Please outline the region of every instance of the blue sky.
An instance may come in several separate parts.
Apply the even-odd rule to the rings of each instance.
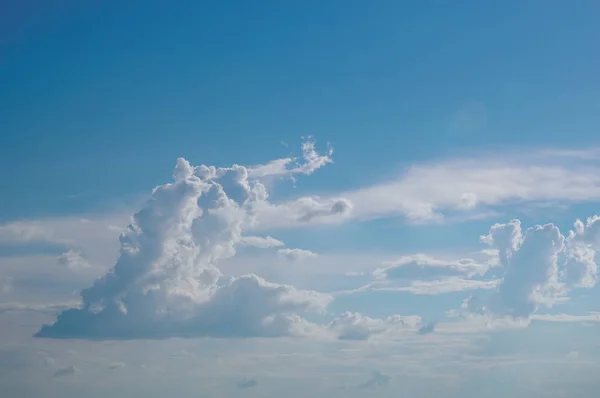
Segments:
[[[29,1],[0,3],[0,347],[0,383],[11,396],[117,396],[275,396],[299,389],[317,396],[396,396],[401,392],[425,397],[502,396],[592,397],[600,352],[596,252],[600,247],[600,222],[595,216],[600,198],[600,113],[597,2],[509,1],[499,3],[424,1],[229,2],[101,1]]]

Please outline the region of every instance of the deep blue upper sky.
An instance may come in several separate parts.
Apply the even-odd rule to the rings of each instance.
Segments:
[[[447,1],[306,1],[297,3],[276,1],[173,2],[163,1],[49,1],[0,2],[0,220],[88,210],[149,189],[165,181],[178,155],[203,164],[260,163],[296,149],[301,136],[311,134],[323,146],[329,140],[336,150],[335,159],[343,168],[330,167],[309,183],[314,187],[358,185],[361,179],[397,165],[469,148],[496,146],[595,146],[600,116],[600,57],[597,49],[599,2],[579,0],[576,8],[564,1],[451,2]]]

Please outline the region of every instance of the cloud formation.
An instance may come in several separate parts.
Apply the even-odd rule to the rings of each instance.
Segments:
[[[511,204],[562,203],[592,202],[600,200],[600,168],[586,164],[586,153],[574,151],[568,157],[556,152],[520,153],[514,152],[499,154],[487,154],[484,161],[480,158],[445,159],[437,162],[412,165],[395,178],[351,191],[342,192],[341,196],[347,199],[353,204],[352,217],[362,220],[400,216],[414,222],[436,222],[456,216],[460,219],[472,217],[477,218],[496,213],[493,209]]]
[[[404,316],[396,315],[390,316],[384,319],[371,318],[359,313],[346,312],[339,317],[335,319],[329,324],[328,328],[335,333],[338,339],[343,340],[366,340],[375,335],[400,329],[414,329],[420,323],[421,318],[417,316]]]
[[[440,260],[421,254],[403,257],[396,261],[386,263],[387,267],[377,269],[373,272],[374,280],[358,288],[335,294],[351,294],[369,291],[391,291],[425,295],[431,295],[470,290],[492,290],[491,298],[485,302],[471,296],[463,305],[463,309],[481,315],[487,314],[496,317],[509,317],[527,321],[543,306],[548,308],[567,299],[570,291],[577,288],[590,288],[596,285],[598,277],[597,252],[600,247],[600,217],[592,216],[585,223],[578,219],[574,224],[574,228],[565,237],[554,224],[537,225],[523,231],[519,220],[515,219],[503,224],[494,224],[487,235],[480,237],[480,241],[490,246],[493,250],[481,252],[490,258],[483,262],[465,258],[455,261]],[[489,272],[492,268],[502,276],[490,277]]]
[[[278,249],[278,253],[283,256],[289,260],[297,262],[298,261],[302,261],[309,258],[317,256],[317,254],[309,250],[284,248],[285,249]]]
[[[493,314],[528,319],[542,306],[549,307],[564,300],[571,289],[583,287],[593,287],[597,280],[598,269],[596,257],[596,252],[600,244],[598,232],[600,218],[595,216],[588,219],[586,224],[577,219],[573,229],[565,237],[554,224],[536,225],[523,232],[520,221],[516,219],[504,224],[494,224],[487,235],[481,237],[481,241],[498,250],[500,262],[504,275],[492,299],[487,306],[478,306],[477,311],[485,310]],[[468,307],[474,306],[469,302]]]
[[[69,269],[72,271],[76,272],[90,267],[90,265],[80,252],[73,250],[69,250],[59,256],[57,260],[58,265]]]
[[[323,155],[316,152],[314,140],[309,137],[302,145],[302,153],[303,163],[299,163],[296,158],[292,157],[277,159],[266,164],[249,167],[247,171],[249,178],[262,178],[272,176],[287,176],[293,178],[294,175],[299,174],[310,175],[318,169],[328,164],[333,162],[331,156],[334,150],[329,146],[327,153]]]
[[[272,238],[244,237],[243,232],[257,224],[257,209],[268,205],[266,187],[257,180],[249,178],[249,169],[236,165],[229,168],[217,168],[213,166],[193,166],[180,157],[173,174],[174,182],[156,187],[145,207],[134,215],[128,228],[120,237],[120,257],[110,271],[81,293],[82,308],[71,308],[60,313],[54,324],[42,326],[36,337],[111,339],[184,337],[203,336],[234,337],[279,336],[305,333],[310,325],[295,313],[313,311],[323,311],[331,300],[330,295],[296,289],[292,286],[270,283],[255,275],[227,278],[219,271],[218,262],[236,255],[236,246],[243,244],[262,247],[280,245]],[[314,146],[304,146],[307,165],[293,169],[294,173],[309,174],[326,162],[312,153]]]

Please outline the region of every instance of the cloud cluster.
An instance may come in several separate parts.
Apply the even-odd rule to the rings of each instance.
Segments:
[[[490,298],[482,301],[474,295],[463,303],[463,309],[475,315],[512,318],[519,324],[526,324],[541,306],[550,307],[567,299],[570,291],[577,288],[590,288],[596,285],[598,277],[598,251],[600,247],[600,216],[589,217],[585,222],[577,220],[574,225],[574,229],[564,236],[555,224],[537,225],[523,231],[520,220],[515,219],[503,224],[495,224],[480,240],[492,249],[480,252],[489,258],[483,261],[467,258],[456,260],[441,260],[422,254],[403,257],[397,260],[384,263],[385,267],[374,269],[372,281],[358,288],[335,293],[339,295],[361,293],[368,291],[390,291],[426,295],[433,295],[470,290],[491,290]],[[354,327],[355,334],[368,333],[370,323],[356,319],[350,322],[348,317],[347,322]],[[436,327],[426,325],[422,331],[431,332]]]
[[[504,276],[488,307],[492,313],[508,315],[517,318],[528,318],[542,305],[549,307],[563,300],[570,290],[579,287],[591,287],[595,285],[597,277],[596,251],[600,244],[598,232],[600,217],[591,217],[585,224],[578,219],[575,223],[575,229],[564,236],[555,224],[538,225],[530,228],[523,232],[519,220],[513,220],[507,223],[492,226],[489,233],[480,239],[497,249],[504,272]]]
[[[305,333],[311,326],[296,313],[323,311],[331,300],[330,295],[296,289],[292,286],[270,283],[255,275],[247,275],[236,278],[226,278],[218,267],[219,262],[235,255],[237,245],[250,245],[263,248],[282,246],[281,242],[269,237],[244,236],[244,232],[256,226],[258,209],[270,206],[265,186],[256,177],[274,174],[273,165],[250,169],[237,165],[227,168],[201,165],[196,167],[179,158],[173,176],[174,182],[156,187],[145,207],[134,215],[128,228],[120,237],[120,254],[116,263],[108,273],[81,292],[82,307],[68,309],[59,314],[54,324],[46,325],[37,333],[37,337],[115,339],[208,336],[230,337],[275,336]],[[309,174],[331,160],[315,154],[313,144],[304,144],[305,163],[288,171],[293,174]],[[80,262],[75,253],[66,253],[63,261],[68,264]]]
[[[317,254],[305,249],[286,248],[284,242],[264,233],[260,229],[312,223],[334,223],[353,217],[362,217],[360,195],[324,198],[311,196],[274,204],[269,197],[263,178],[309,174],[331,162],[331,150],[325,155],[318,155],[312,142],[303,145],[303,163],[289,157],[253,167],[234,165],[230,167],[194,166],[184,159],[177,159],[172,182],[156,187],[144,207],[132,216],[130,224],[120,237],[119,257],[110,271],[81,292],[81,304],[62,311],[53,324],[43,326],[36,336],[55,338],[125,339],[209,336],[222,337],[268,337],[319,334],[346,340],[365,340],[375,336],[405,331],[425,335],[439,330],[435,323],[424,324],[420,317],[395,315],[382,319],[371,318],[362,314],[347,312],[327,323],[316,325],[304,319],[306,313],[324,313],[334,296],[370,291],[393,291],[424,295],[485,289],[491,291],[491,300],[479,303],[468,301],[464,308],[477,314],[529,320],[541,305],[550,306],[565,299],[572,289],[595,286],[598,270],[596,258],[600,239],[600,216],[576,222],[574,229],[564,236],[554,224],[533,227],[523,231],[519,220],[494,225],[481,241],[492,248],[481,252],[483,260],[475,258],[441,259],[422,254],[407,256],[383,264],[372,272],[372,282],[359,288],[331,295],[269,282],[254,273],[233,278],[223,274],[220,264],[235,256],[240,247],[270,249],[292,262],[314,258]],[[418,202],[425,197],[435,200],[428,188],[431,182],[418,182],[414,176],[428,177],[433,172],[448,177],[445,170],[434,168],[412,169],[408,175],[411,208],[401,209],[406,214],[425,217],[441,208],[471,209],[480,203],[498,203],[513,196],[480,191],[490,172],[474,173],[467,182],[453,184],[448,197],[435,203]],[[80,250],[70,249],[59,257],[58,264],[74,270],[89,267],[88,263]],[[16,236],[34,239],[40,234],[33,230]],[[511,178],[520,178],[515,171],[508,172]]]

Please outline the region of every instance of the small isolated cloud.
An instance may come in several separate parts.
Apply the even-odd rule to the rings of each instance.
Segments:
[[[390,376],[386,375],[376,369],[372,374],[371,378],[367,381],[359,385],[358,388],[362,389],[377,388],[384,387],[388,385],[390,380]]]
[[[71,270],[76,272],[90,267],[90,265],[80,252],[74,250],[70,250],[58,256],[57,262],[59,266],[65,267]]]
[[[309,250],[284,248],[285,249],[278,249],[278,253],[287,259],[291,261],[297,262],[305,260],[312,257],[316,257],[317,254]]]
[[[71,365],[64,368],[59,369],[55,372],[53,376],[58,378],[61,377],[66,377],[74,375],[80,372],[80,370],[76,367],[73,365]]]
[[[236,383],[237,388],[241,389],[245,389],[252,388],[258,385],[258,381],[254,379],[245,379]]]

